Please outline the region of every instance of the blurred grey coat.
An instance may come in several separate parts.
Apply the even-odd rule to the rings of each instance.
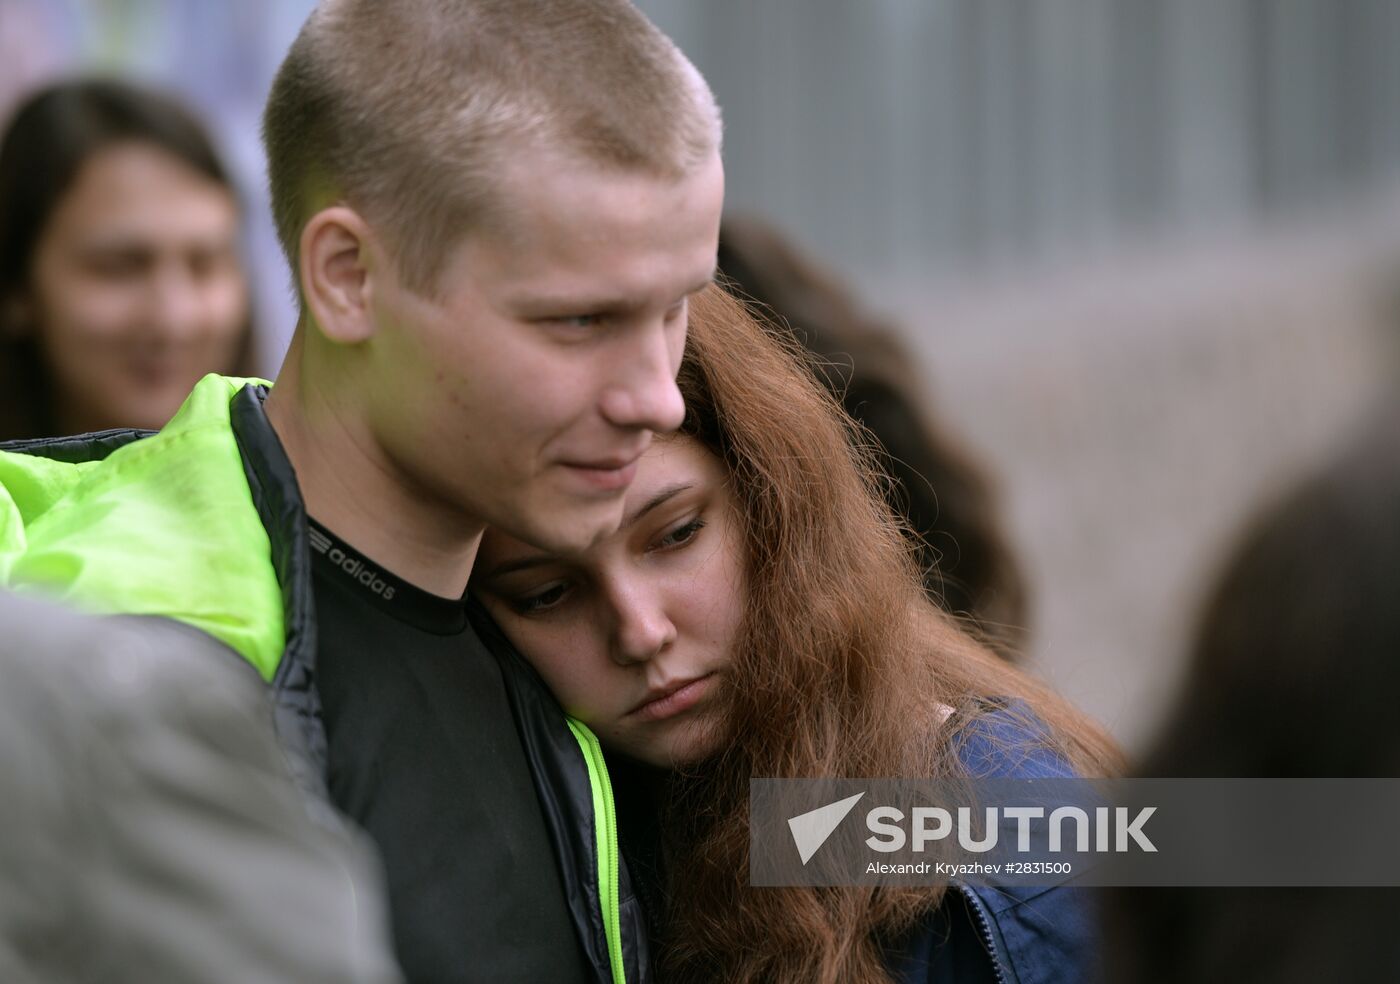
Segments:
[[[361,839],[293,784],[272,728],[266,687],[249,665],[202,634],[162,620],[86,617],[0,592],[0,980],[8,984],[35,982],[398,982],[392,958],[376,862]]]

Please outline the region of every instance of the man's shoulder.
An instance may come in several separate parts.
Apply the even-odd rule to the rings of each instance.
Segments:
[[[171,422],[154,436],[122,431],[123,440],[100,435],[31,443],[0,459],[0,586],[43,592],[73,606],[93,613],[156,615],[187,623],[230,646],[270,677],[284,646],[282,587],[269,559],[275,555],[259,502],[269,496],[265,481],[254,487],[230,409],[247,382],[212,375],[199,383]]]

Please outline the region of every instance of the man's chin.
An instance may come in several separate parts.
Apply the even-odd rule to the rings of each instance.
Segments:
[[[530,535],[517,537],[536,548],[553,554],[570,555],[583,553],[618,530],[621,524],[623,503],[620,496],[615,504],[597,504],[594,508],[571,511],[561,509],[552,523],[535,525],[530,531]]]

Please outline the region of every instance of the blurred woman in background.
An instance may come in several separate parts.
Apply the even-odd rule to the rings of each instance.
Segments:
[[[751,217],[728,215],[722,222],[718,263],[731,288],[758,320],[790,330],[821,362],[819,378],[876,440],[875,452],[881,471],[890,476],[884,492],[893,509],[905,518],[918,547],[926,591],[945,610],[956,615],[999,655],[1016,662],[1025,650],[1030,602],[1025,576],[1007,535],[996,484],[980,460],[949,428],[941,415],[933,411],[927,384],[914,369],[916,361],[892,329],[864,312],[848,287],[770,225]]]
[[[252,365],[249,288],[240,253],[240,205],[232,183],[197,118],[170,97],[122,82],[90,80],[60,83],[35,93],[18,108],[0,142],[0,440],[85,432],[119,427],[158,428],[171,416],[199,378],[209,372],[248,374]]]

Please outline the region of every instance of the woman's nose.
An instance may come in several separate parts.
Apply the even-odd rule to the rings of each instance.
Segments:
[[[610,593],[614,617],[613,659],[620,664],[630,664],[648,661],[662,652],[676,640],[676,628],[668,614],[660,591],[638,579],[629,584],[615,585]]]

